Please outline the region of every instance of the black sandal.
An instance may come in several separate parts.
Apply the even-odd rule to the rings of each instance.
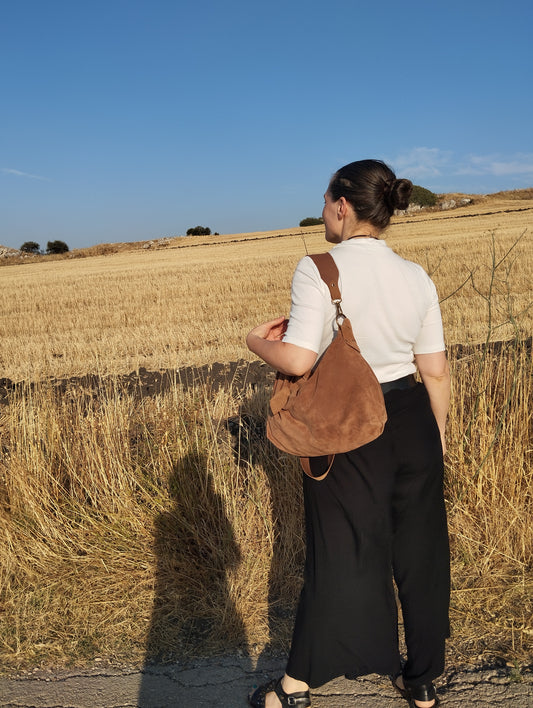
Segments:
[[[309,691],[297,692],[289,694],[285,693],[282,686],[282,678],[274,679],[256,689],[248,698],[249,704],[254,708],[265,708],[265,702],[267,693],[271,692],[275,692],[281,703],[283,708],[290,708],[291,706],[303,708],[308,708],[311,704]]]
[[[397,679],[403,674],[398,674],[395,676],[391,676],[391,682],[396,691],[405,699],[409,701],[409,708],[420,708],[416,705],[415,700],[427,702],[434,700],[434,702],[431,708],[436,708],[440,703],[435,690],[433,683],[410,687],[406,685],[403,689],[397,682]]]

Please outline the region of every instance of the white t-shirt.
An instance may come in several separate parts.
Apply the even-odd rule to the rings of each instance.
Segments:
[[[381,383],[394,380],[415,372],[414,354],[434,353],[445,350],[440,309],[435,285],[420,265],[406,260],[394,253],[384,241],[371,238],[355,238],[335,245],[330,251],[339,270],[339,285],[342,297],[341,307],[345,315],[350,319],[355,337],[362,353]],[[304,257],[297,265],[292,282],[292,302],[288,327],[283,340],[313,351],[321,355],[336,334],[335,309],[328,290],[311,258]]]

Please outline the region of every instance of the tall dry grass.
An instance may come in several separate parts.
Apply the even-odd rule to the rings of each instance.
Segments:
[[[5,666],[88,661],[99,655],[136,661],[235,648],[260,649],[272,637],[285,646],[291,630],[290,612],[298,593],[303,555],[302,514],[297,464],[266,444],[260,428],[269,391],[258,385],[211,387],[208,382],[185,389],[178,378],[168,392],[146,397],[123,388],[115,375],[143,364],[155,368],[238,358],[244,351],[241,337],[249,326],[288,305],[288,281],[297,255],[323,248],[319,233],[304,238],[270,239],[153,253],[141,253],[2,269],[2,321],[8,332],[0,347],[5,374],[24,380],[0,407],[0,652]],[[432,272],[442,296],[454,380],[446,484],[453,558],[452,631],[450,650],[454,658],[471,660],[479,656],[526,657],[533,647],[533,555],[531,439],[531,347],[524,340],[531,332],[531,237],[519,212],[506,215],[496,229],[487,230],[483,215],[469,219],[468,233],[461,232],[463,222],[436,218],[393,227],[388,241]],[[46,378],[89,372],[103,376],[99,392],[74,384],[63,391]],[[495,348],[491,341],[505,338],[509,343]]]
[[[450,444],[446,468],[446,488],[452,549],[452,573],[453,577],[452,616],[457,641],[451,643],[458,655],[470,660],[478,654],[528,657],[533,647],[533,527],[531,523],[533,510],[532,427],[532,387],[531,340],[526,344],[518,340],[509,342],[501,351],[475,351],[461,356],[452,362],[454,388],[449,426]]]
[[[8,664],[47,661],[82,661],[100,654],[140,661],[146,652],[159,658],[265,641],[267,631],[269,581],[279,589],[278,601],[289,605],[296,596],[302,550],[301,515],[298,511],[299,479],[292,460],[279,458],[257,437],[245,458],[225,425],[244,404],[253,415],[264,408],[264,394],[223,390],[210,397],[203,386],[184,392],[178,382],[169,393],[148,399],[118,391],[111,382],[96,398],[78,388],[58,396],[56,388],[20,389],[2,410],[2,474],[1,559],[2,619],[0,623],[0,654]],[[279,516],[291,514],[294,522],[278,530],[271,503],[274,498]],[[282,580],[269,577],[273,550]]]

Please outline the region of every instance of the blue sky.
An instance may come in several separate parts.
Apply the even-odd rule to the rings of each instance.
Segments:
[[[533,186],[532,0],[369,2],[350,0],[271,0],[261,3],[250,0],[3,0],[0,15],[0,244],[15,247],[30,239],[45,247],[48,240],[61,239],[74,249],[104,242],[140,240],[178,235],[199,224],[223,233],[290,228],[307,216],[320,216],[323,192],[333,171],[349,161],[371,157],[387,160],[399,175],[437,192],[456,191],[482,193]]]

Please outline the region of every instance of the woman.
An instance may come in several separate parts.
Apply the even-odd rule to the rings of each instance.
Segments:
[[[394,210],[407,208],[413,184],[399,178],[382,161],[364,160],[348,164],[333,175],[326,192],[323,216],[327,241],[335,245],[330,251],[339,270],[343,312],[349,318],[362,353],[382,385],[388,418],[383,434],[374,441],[351,452],[337,455],[328,476],[322,482],[303,476],[307,550],[304,578],[285,677],[257,688],[249,698],[252,707],[310,706],[309,690],[343,674],[352,679],[373,672],[391,676],[396,690],[414,706],[429,708],[438,703],[432,681],[443,672],[445,639],[448,635],[449,573],[449,549],[443,493],[443,457],[450,384],[436,287],[421,267],[396,255],[381,238]],[[254,328],[247,336],[248,348],[274,368],[288,375],[301,375],[311,368],[335,335],[335,312],[328,290],[311,259],[302,258],[293,276],[291,313],[287,323],[283,316]],[[392,578],[397,585],[403,616],[408,659],[402,667],[398,645],[397,608]],[[413,375],[417,370],[423,383],[417,383]]]

